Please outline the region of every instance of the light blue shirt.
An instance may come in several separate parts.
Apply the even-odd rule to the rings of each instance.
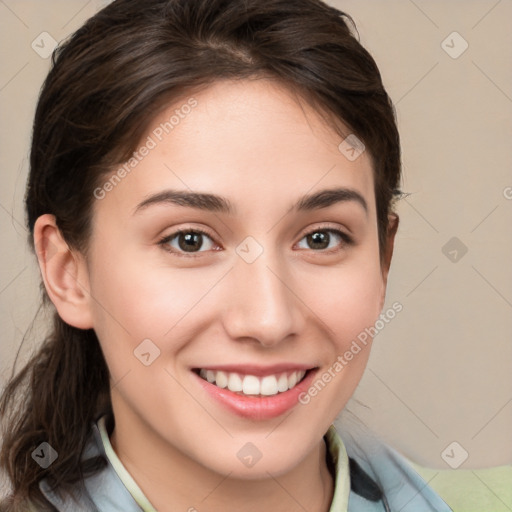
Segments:
[[[329,512],[447,512],[452,511],[415,471],[398,452],[389,447],[367,432],[344,432],[340,435],[333,424],[324,437],[335,472],[334,493]],[[83,460],[100,455],[108,461],[106,467],[84,480],[85,492],[78,492],[79,498],[78,504],[67,497],[62,497],[52,491],[44,479],[40,482],[39,487],[45,496],[56,508],[60,512],[157,512],[117,456],[110,442],[106,426],[105,416],[92,426],[91,435],[83,455]],[[377,501],[371,501],[362,497],[352,490],[349,469],[349,457],[355,460],[364,471],[379,485],[385,496]]]

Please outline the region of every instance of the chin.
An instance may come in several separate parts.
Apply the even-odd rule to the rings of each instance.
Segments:
[[[288,442],[283,450],[283,442],[281,437],[273,442],[265,438],[269,432],[252,437],[247,435],[232,438],[227,442],[217,445],[217,449],[197,454],[196,461],[209,470],[222,475],[229,475],[229,479],[252,480],[267,479],[271,476],[276,477],[288,473],[298,466],[310,450],[307,449],[311,443],[304,440],[295,439],[291,436],[287,436]]]

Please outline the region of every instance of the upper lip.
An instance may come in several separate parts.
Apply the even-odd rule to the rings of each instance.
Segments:
[[[279,363],[281,364],[267,365],[269,366],[232,364],[233,365],[212,365],[200,366],[193,369],[197,370],[202,369],[216,371],[223,371],[229,373],[237,373],[247,375],[261,376],[274,375],[296,371],[305,371],[317,368],[312,365],[308,365],[292,363]]]

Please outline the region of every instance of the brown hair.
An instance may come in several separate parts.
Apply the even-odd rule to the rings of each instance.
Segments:
[[[117,0],[91,18],[65,42],[59,45],[52,56],[52,67],[41,90],[34,121],[26,202],[27,221],[32,249],[34,223],[39,216],[48,212],[56,217],[58,227],[69,246],[86,253],[95,188],[114,165],[129,159],[155,114],[188,91],[209,86],[214,80],[265,77],[279,80],[321,111],[344,123],[364,144],[372,157],[381,261],[385,250],[388,219],[400,179],[400,145],[393,106],[383,86],[379,70],[350,27],[352,20],[346,14],[317,0]],[[12,483],[13,508],[27,498],[42,508],[46,503],[37,485],[43,476],[66,493],[89,472],[98,470],[101,462],[86,468],[79,462],[92,422],[111,409],[108,370],[94,331],[73,328],[54,313],[53,329],[35,356],[8,382],[0,402],[3,426],[3,442],[0,463]],[[45,470],[32,460],[31,452],[45,440],[59,453],[57,460]],[[44,303],[51,305],[43,288]]]

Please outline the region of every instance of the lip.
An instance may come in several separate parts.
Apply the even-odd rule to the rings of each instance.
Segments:
[[[278,365],[265,367],[235,366],[224,365],[220,366],[200,367],[206,370],[215,370],[262,376],[278,373],[289,372],[299,370],[305,370],[306,374],[302,381],[293,388],[285,392],[269,396],[250,396],[240,395],[225,388],[221,388],[203,379],[193,369],[192,373],[198,383],[211,399],[229,411],[241,417],[256,420],[264,420],[277,417],[287,412],[297,405],[300,394],[309,388],[318,369],[302,365]]]

